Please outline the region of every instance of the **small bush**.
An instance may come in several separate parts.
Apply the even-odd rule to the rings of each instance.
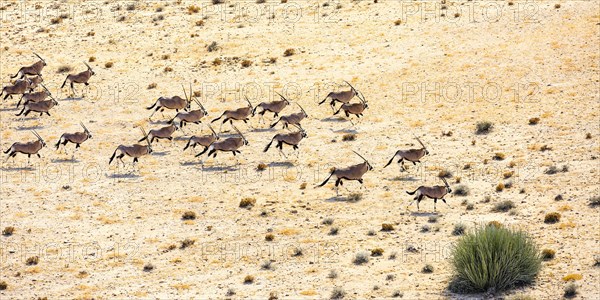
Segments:
[[[208,53],[209,52],[213,52],[219,49],[219,47],[217,43],[218,42],[213,41],[212,43],[207,46]]]
[[[110,68],[113,67],[114,63],[110,61],[108,62],[106,62],[105,65],[106,68]]]
[[[361,200],[363,196],[363,194],[361,193],[351,193],[348,197],[348,201],[351,202],[357,202]]]
[[[495,212],[506,212],[510,210],[511,209],[515,208],[514,202],[513,202],[509,200],[506,200],[495,204],[493,210]]]
[[[437,215],[433,215],[429,217],[428,220],[429,223],[437,223],[437,222],[439,218],[439,216]]]
[[[166,66],[163,70],[163,72],[167,73],[168,72],[172,72],[173,70],[173,68],[168,66]]]
[[[394,21],[394,25],[397,26],[401,25],[402,23],[401,19],[396,19],[398,20]]]
[[[92,56],[90,58],[89,56],[88,62],[95,62],[96,61],[96,57]]]
[[[191,246],[196,242],[194,241],[196,240],[186,239],[181,242],[180,249],[184,249],[187,248]]]
[[[397,277],[393,274],[389,274],[387,275],[386,276],[386,280],[388,281],[392,281]]]
[[[153,269],[154,271],[154,266],[151,264],[150,263],[146,264],[143,268],[143,271],[148,272],[152,271]]]
[[[3,228],[2,235],[5,236],[11,236],[14,232],[15,228],[11,226],[10,226]]]
[[[334,279],[338,277],[338,274],[336,270],[330,270],[330,272],[329,272],[327,277],[330,279]]]
[[[562,6],[559,4],[555,4],[554,7],[556,9],[558,9]]]
[[[348,133],[350,134],[344,134],[342,138],[343,141],[352,141],[356,140],[356,135],[354,134]]]
[[[239,207],[242,208],[249,208],[253,207],[256,203],[256,199],[252,198],[243,198],[240,202]]]
[[[498,192],[500,192],[504,190],[505,186],[505,184],[503,183],[498,183],[495,189]]]
[[[353,260],[353,263],[357,265],[361,265],[366,263],[369,262],[369,253],[367,252],[360,252],[356,254]]]
[[[72,69],[72,67],[67,65],[63,65],[58,68],[57,73],[66,73],[71,71]]]
[[[270,233],[265,235],[265,240],[268,241],[273,241],[275,237],[274,236],[274,235]]]
[[[339,231],[339,228],[337,227],[331,227],[329,233],[327,234],[332,235],[337,235]]]
[[[503,177],[504,179],[508,179],[512,177],[514,175],[514,171],[507,171],[503,173]]]
[[[306,189],[307,185],[307,184],[308,183],[304,182],[300,185],[300,189],[302,190]]]
[[[576,296],[578,292],[578,286],[574,283],[570,283],[566,285],[564,291],[564,297],[567,298],[572,298]]]
[[[428,264],[427,264],[422,268],[422,272],[425,273],[433,273],[434,269],[432,265]]]
[[[334,219],[329,217],[327,218],[325,218],[322,222],[323,225],[332,225],[334,223]]]
[[[584,138],[588,139],[591,139],[592,137],[591,133],[586,133],[586,137]]]
[[[303,254],[303,252],[302,248],[298,247],[295,247],[293,251],[293,252],[292,256],[296,257],[304,255]]]
[[[487,121],[482,121],[484,122],[478,122],[476,125],[476,134],[486,134],[490,132],[493,127],[493,125],[491,122]]]
[[[200,11],[200,7],[193,5],[191,5],[187,7],[188,14],[194,14],[199,12]]]
[[[535,117],[534,118],[530,118],[529,121],[529,125],[537,125],[539,123],[540,119],[541,118]]]
[[[465,225],[461,223],[456,223],[452,232],[452,235],[459,236],[464,234],[466,230],[466,225]]]
[[[182,216],[182,220],[195,220],[196,218],[196,213],[192,211],[186,211]]]
[[[4,281],[0,281],[0,290],[6,290],[8,286],[8,284]]]
[[[555,256],[555,251],[550,249],[543,249],[541,253],[541,256],[543,260],[550,260],[554,258]]]
[[[252,61],[248,60],[244,60],[241,62],[241,66],[244,68],[247,68],[251,66],[252,65]]]
[[[451,178],[453,176],[452,172],[451,172],[447,170],[440,170],[438,173],[438,177],[441,178]]]
[[[50,21],[51,24],[55,25],[61,23],[62,23],[62,19],[60,18],[52,18]]]
[[[482,203],[489,203],[491,200],[491,196],[487,195],[487,197],[486,195],[482,201]]]
[[[215,58],[212,63],[213,66],[218,66],[222,64],[222,59],[220,58]]]
[[[451,291],[457,293],[484,292],[492,289],[498,292],[508,289],[516,285],[525,284],[532,282],[541,268],[541,260],[537,246],[529,235],[521,231],[514,231],[502,227],[486,226],[464,236],[459,240],[452,253],[452,264],[455,276],[448,287]]]
[[[392,297],[395,298],[402,298],[404,296],[403,293],[397,290],[396,290],[392,293]]]
[[[547,145],[542,145],[544,146],[540,147],[540,151],[543,152],[552,150],[552,147],[551,147]]]
[[[394,229],[393,225],[388,223],[383,223],[382,225],[382,229],[380,230],[385,231],[393,231]]]
[[[421,228],[421,232],[425,233],[430,231],[430,229],[431,229],[429,225],[423,225]]]
[[[545,223],[549,224],[553,224],[559,222],[561,217],[560,213],[556,212],[552,212],[545,215],[544,222]]]
[[[345,297],[346,293],[343,289],[339,287],[335,287],[332,291],[331,296],[330,294],[330,299],[342,299]]]
[[[397,252],[393,252],[389,255],[388,259],[391,260],[395,260],[397,256]]]
[[[147,89],[153,89],[157,87],[157,84],[156,83],[152,83],[148,85]]]
[[[245,276],[243,283],[246,284],[250,284],[254,282],[255,278],[255,277],[251,275],[246,275],[248,276]]]
[[[496,152],[492,158],[495,160],[500,161],[505,159],[506,155],[504,153],[498,152],[497,153]]]
[[[385,251],[381,248],[375,248],[371,250],[371,256],[375,257],[378,256],[382,256],[384,252]]]
[[[200,27],[205,25],[205,21],[203,20],[199,20],[195,22],[195,26],[199,26]]]
[[[591,198],[590,198],[588,202],[588,205],[591,207],[596,207],[600,206],[600,196],[595,196]]]
[[[288,57],[294,55],[296,53],[294,49],[290,48],[289,48],[285,50],[283,55],[284,57]]]
[[[470,190],[469,189],[466,185],[461,185],[463,184],[456,186],[453,192],[454,195],[461,196],[466,196],[468,195]]]
[[[466,206],[466,210],[473,210],[474,208],[474,204],[472,203],[468,203]]]
[[[266,270],[272,270],[273,268],[272,261],[270,260],[268,260],[266,261],[261,264],[261,269]]]
[[[37,256],[32,256],[34,257],[30,257],[26,259],[26,265],[37,265],[39,262],[39,257]]]
[[[256,169],[259,171],[265,171],[263,170],[267,169],[267,165],[263,163],[259,163]]]
[[[270,64],[275,64],[277,61],[277,57],[270,57],[268,61],[269,61]]]

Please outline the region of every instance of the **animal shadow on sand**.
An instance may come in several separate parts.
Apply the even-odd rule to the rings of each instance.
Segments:
[[[77,163],[81,162],[79,160],[74,158],[72,159],[63,158],[61,159],[52,159],[51,162],[54,163]]]
[[[30,166],[23,167],[17,166],[8,166],[0,168],[1,171],[13,172],[24,171],[34,171],[34,168]]]
[[[125,173],[114,173],[106,176],[109,178],[114,179],[131,179],[140,178],[140,175],[133,172],[129,172]]]

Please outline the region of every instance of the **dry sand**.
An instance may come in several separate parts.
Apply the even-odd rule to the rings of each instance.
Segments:
[[[534,285],[500,295],[528,295],[536,299],[554,299],[563,295],[566,274],[581,274],[579,298],[599,299],[600,268],[593,266],[600,242],[599,209],[587,206],[588,199],[599,194],[599,12],[598,1],[448,2],[445,11],[439,2],[362,1],[321,3],[290,0],[287,4],[228,1],[223,5],[182,1],[147,2],[1,1],[0,76],[5,86],[19,67],[35,62],[32,49],[49,63],[43,71],[45,82],[61,104],[47,116],[14,117],[16,99],[3,101],[0,114],[2,151],[14,142],[33,140],[33,128],[49,143],[27,168],[25,155],[1,166],[0,228],[15,227],[13,236],[0,236],[0,279],[8,285],[1,298],[224,298],[231,287],[235,298],[267,298],[273,292],[280,298],[327,298],[335,287],[343,288],[349,298],[390,298],[398,290],[408,299],[461,298],[445,290],[452,275],[448,251],[458,238],[450,233],[458,222],[470,228],[493,220],[529,232],[541,248],[556,249],[556,258],[545,263]],[[181,84],[191,84],[210,115],[205,120],[216,118],[223,110],[244,106],[243,94],[256,103],[270,100],[276,90],[301,104],[311,117],[302,123],[310,136],[300,144],[299,159],[286,147],[289,159],[282,158],[274,148],[263,154],[262,149],[280,128],[270,130],[255,117],[249,126],[238,124],[250,142],[240,150],[239,166],[230,154],[221,154],[200,164],[190,151],[181,152],[189,134],[209,133],[206,126],[188,125],[185,134],[176,131],[174,142],[155,143],[153,155],[140,158],[139,171],[108,164],[108,159],[118,144],[134,144],[142,135],[137,127],[160,128],[175,112],[157,113],[150,123],[146,108],[160,96],[181,95]],[[346,89],[342,80],[350,81],[368,99],[369,107],[357,125],[332,117],[328,104],[316,105],[329,91]],[[438,183],[439,170],[452,171],[451,185],[456,189],[457,179],[471,190],[467,196],[447,196],[450,207],[437,203],[438,223],[427,222],[434,213],[432,200],[421,201],[419,213],[404,191]],[[357,150],[376,168],[364,175],[364,186],[346,181],[337,198],[332,183],[315,190],[332,166],[342,167],[362,161],[350,151]],[[382,168],[396,150],[418,146],[412,135],[420,136],[431,152],[420,166],[407,165],[408,171],[400,174],[397,164]],[[76,155],[75,162],[52,146],[63,132],[79,131],[78,122],[85,122],[94,135]],[[91,56],[95,73],[88,88],[77,85],[77,96],[60,87],[67,73],[57,73],[62,65],[81,72]],[[351,262],[356,253],[380,247],[385,253],[358,267]],[[511,199],[517,207],[509,213],[492,212],[495,203]],[[495,125],[488,135],[475,135],[475,123],[488,120]],[[544,214],[557,211],[563,216],[558,224],[544,224]],[[257,201],[251,209],[239,208],[240,200],[249,196]],[[543,172],[552,165],[569,169],[550,176]],[[185,211],[196,212],[196,220],[181,220]],[[392,232],[380,232],[382,223],[395,224]],[[513,187],[497,192],[496,185],[510,181]],[[435,267],[431,275],[420,272],[426,263]],[[25,264],[31,256],[40,256],[38,265]],[[184,239],[195,241],[190,247],[179,249]],[[355,133],[355,141],[343,141],[343,135]],[[347,201],[352,193],[360,193],[360,201]],[[272,271],[260,267],[267,260],[272,260]],[[218,49],[210,53],[206,46],[217,41]],[[496,152],[505,154],[505,160],[492,160]],[[254,283],[243,284],[247,275],[255,276]],[[405,251],[410,244],[419,250],[416,254]],[[295,247],[303,249],[303,256],[293,256]],[[267,165],[266,171],[255,171],[260,162]],[[332,225],[321,224],[326,217],[335,219]],[[197,5],[200,11],[187,13],[190,5]],[[287,48],[296,50],[293,56],[283,56]],[[534,117],[541,118],[536,126],[527,124]],[[330,227],[338,227],[338,235],[330,235]],[[273,233],[274,241],[264,240],[267,233]],[[65,13],[58,25],[50,22]],[[291,105],[283,113],[299,111]],[[149,272],[143,270],[148,263],[155,267]],[[514,172],[510,179],[503,178],[505,172]],[[253,63],[243,69],[243,59]],[[338,278],[327,278],[332,269]],[[551,150],[539,151],[546,144]]]

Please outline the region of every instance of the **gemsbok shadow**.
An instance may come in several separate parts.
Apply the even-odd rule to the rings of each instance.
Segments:
[[[81,162],[77,159],[73,158],[70,159],[64,158],[60,159],[52,159],[51,162],[54,163],[78,163]]]
[[[320,121],[325,122],[343,122],[347,121],[347,120],[341,117],[337,117],[332,116],[321,119]]]

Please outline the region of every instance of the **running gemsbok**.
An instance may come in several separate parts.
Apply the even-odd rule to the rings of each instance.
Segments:
[[[398,163],[401,164],[401,172],[406,170],[404,166],[404,160],[412,162],[415,166],[417,162],[421,163],[420,160],[422,157],[429,154],[429,152],[419,138],[415,137],[420,144],[421,144],[422,148],[418,149],[401,150],[397,150],[393,157],[392,157],[384,167],[384,168],[391,164],[393,160],[397,157],[399,157]]]
[[[319,105],[323,104],[329,97],[331,100],[330,105],[332,109],[332,111],[335,111],[335,102],[339,102],[343,104],[348,103],[352,100],[354,96],[360,97],[361,93],[356,90],[351,84],[346,81],[343,81],[350,86],[350,90],[346,91],[336,92],[330,92],[322,101],[317,104]]]
[[[135,144],[131,146],[119,145],[115,150],[113,154],[109,160],[109,166],[115,157],[115,156],[125,165],[122,159],[125,155],[133,158],[133,164],[138,163],[138,158],[148,154],[152,154],[152,150],[150,142],[146,139],[147,145]],[[140,127],[142,132],[145,137],[146,133],[143,128]],[[117,156],[117,152],[119,153]]]
[[[278,124],[280,122],[284,123],[283,124],[283,128],[286,129],[288,128],[288,125],[296,125],[301,127],[300,123],[303,119],[308,117],[308,116],[304,109],[297,103],[296,104],[300,107],[301,111],[302,112],[295,113],[288,115],[281,116],[277,121],[270,125],[270,128],[272,128]]]
[[[358,152],[352,151],[356,154],[362,158],[365,162],[358,164],[354,165],[344,168],[333,168],[330,174],[321,184],[315,187],[321,187],[325,185],[333,175],[337,178],[336,183],[335,181],[336,195],[339,195],[338,190],[338,186],[343,184],[342,180],[354,180],[360,183],[362,188],[363,181],[362,176],[368,171],[373,170],[372,166],[369,163],[364,157],[357,153]]]
[[[148,132],[149,133],[142,138],[137,142],[141,142],[145,140],[148,140],[151,145],[153,143],[155,139],[167,139],[170,141],[174,140],[173,139],[172,134],[177,130],[177,126],[175,124],[171,124],[171,125],[163,127],[159,129],[152,129]]]
[[[294,151],[298,149],[298,145],[302,139],[307,137],[305,130],[298,126],[294,125],[300,130],[292,133],[280,134],[276,134],[263,150],[263,152],[267,152],[273,142],[278,141],[276,146],[279,150],[280,154],[287,158],[287,156],[282,152],[283,144],[291,145]]]
[[[264,114],[268,111],[274,113],[274,118],[278,117],[280,115],[278,115],[286,106],[290,104],[288,100],[283,96],[280,94],[276,92],[280,97],[282,99],[280,100],[268,102],[262,102],[255,107],[254,108],[252,113],[254,114],[259,107],[263,110],[257,113],[262,117],[260,118],[264,123]]]
[[[31,112],[39,112],[41,117],[45,112],[49,117],[50,115],[49,111],[55,106],[59,103],[53,98],[48,90],[42,85],[48,93],[50,100],[46,100],[37,102],[27,101],[24,104],[23,108],[20,113],[16,114],[17,117],[23,114],[26,116]]]
[[[174,118],[168,121],[168,124],[179,123],[180,129],[188,123],[200,124],[201,120],[204,116],[208,116],[208,113],[201,103],[194,97],[194,101],[198,104],[199,108],[200,109],[194,110],[187,112],[178,112]]]
[[[32,130],[32,133],[37,137],[37,141],[22,143],[16,142],[12,144],[10,148],[3,153],[8,153],[8,157],[7,157],[6,161],[11,157],[15,157],[17,153],[27,154],[28,158],[28,166],[31,155],[36,155],[40,158],[39,152],[42,148],[46,146],[45,142],[39,135],[36,131]]]
[[[5,98],[4,96],[4,101],[5,100],[10,97],[12,100],[12,95],[22,94],[21,95],[25,94],[29,89],[30,93],[33,89],[31,87],[32,83],[30,79],[26,77],[27,78],[16,80],[14,84],[3,87],[1,92],[0,93],[0,97],[2,94],[6,94]]]
[[[159,97],[152,106],[145,108],[149,110],[155,109],[149,117],[150,120],[154,114],[159,110],[164,111],[164,109],[174,109],[177,113],[180,110],[188,110],[190,106],[190,101],[187,94],[184,86],[182,84],[183,92],[184,90],[185,99],[179,96],[167,97]],[[190,93],[192,93],[192,87],[190,83]]]
[[[211,134],[207,135],[197,136],[191,136],[183,150],[184,152],[188,147],[192,147],[195,152],[195,147],[199,145],[204,147],[203,151],[202,151],[194,156],[196,157],[200,156],[203,154],[207,151],[210,145],[214,142],[219,140],[220,138],[210,125],[208,125],[209,129],[211,130]]]
[[[208,149],[208,157],[213,156],[214,159],[217,155],[217,151],[224,152],[231,152],[235,158],[236,153],[242,153],[238,149],[245,145],[248,145],[248,142],[240,131],[236,127],[232,125],[232,126],[239,135],[239,137],[231,137],[220,141],[216,141],[211,144]]]
[[[443,186],[438,185],[434,186],[419,186],[416,190],[412,192],[406,191],[408,195],[414,195],[416,192],[417,194],[413,200],[409,205],[410,206],[413,202],[417,201],[417,207],[419,211],[419,201],[420,203],[425,195],[429,198],[434,199],[434,212],[436,209],[436,204],[438,199],[440,199],[446,204],[450,207],[444,198],[447,194],[452,192],[452,191],[445,178],[441,178],[445,185]]]
[[[74,88],[74,83],[82,83],[86,85],[84,86],[88,86],[90,84],[88,82],[92,75],[95,75],[95,73],[89,65],[85,62],[82,62],[86,65],[87,69],[88,70],[78,73],[74,74],[70,74],[68,75],[60,88],[62,89],[65,85],[67,81],[70,81],[70,87],[74,95],[76,92]]]
[[[57,143],[55,144],[56,150],[59,150],[59,147],[62,143],[66,155],[66,144],[70,142],[76,145],[73,153],[71,157],[74,157],[75,153],[82,143],[93,137],[90,132],[81,121],[80,125],[84,130],[83,132],[67,133],[62,134]]]
[[[254,116],[254,109],[251,103],[245,95],[245,99],[249,105],[247,107],[243,107],[233,110],[227,110],[223,112],[221,116],[212,120],[211,123],[212,123],[224,117],[224,119],[221,124],[219,132],[221,133],[222,125],[228,121],[233,127],[233,120],[242,121],[246,124],[250,116]]]
[[[354,125],[354,122],[350,118],[350,114],[356,115],[358,119],[359,118],[364,115],[363,114],[364,110],[368,108],[368,105],[364,97],[357,97],[360,101],[360,103],[345,103],[333,114],[336,115],[342,110],[343,110],[346,116],[350,122]]]
[[[37,102],[44,101],[47,97],[51,95],[50,91],[42,84],[44,88],[44,90],[37,92],[32,92],[24,94],[23,94],[18,102],[16,107],[18,108],[23,100],[25,100],[25,103],[30,102]]]
[[[43,68],[47,65],[44,59],[34,52],[32,53],[37,56],[40,60],[29,66],[21,67],[17,73],[13,76],[10,77],[12,78],[19,77],[19,79],[24,79],[22,78],[26,75],[35,75],[42,76],[41,72]]]

